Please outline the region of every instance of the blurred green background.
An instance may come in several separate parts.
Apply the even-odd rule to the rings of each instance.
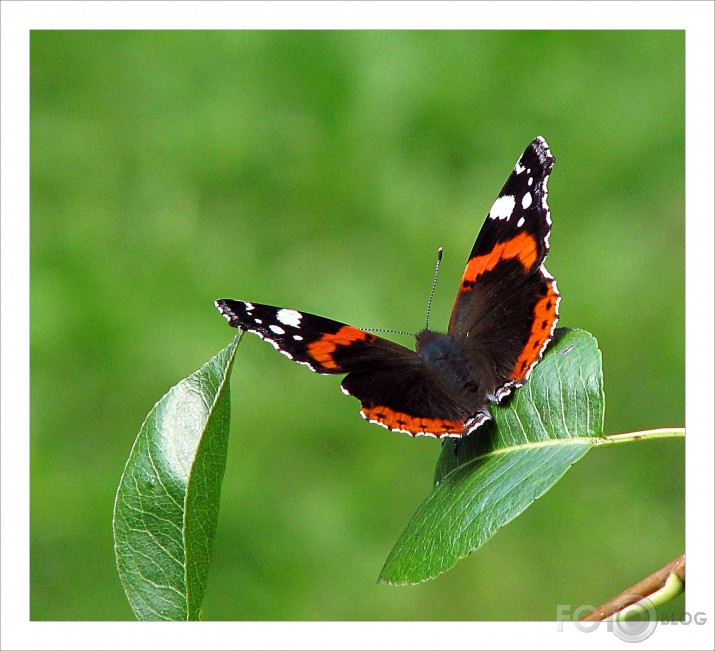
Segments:
[[[607,433],[684,424],[684,32],[549,32],[225,32],[33,31],[31,39],[31,618],[37,620],[108,620],[133,618],[115,571],[111,523],[114,496],[126,458],[146,413],[167,390],[225,346],[233,334],[211,303],[218,297],[235,297],[311,311],[365,328],[421,329],[438,246],[446,249],[430,325],[444,330],[464,264],[481,224],[518,156],[536,134],[546,137],[558,162],[549,181],[553,228],[548,266],[563,294],[560,325],[588,329],[600,342],[604,360]],[[661,442],[594,450],[524,514],[450,572],[428,584],[400,588],[375,584],[381,565],[411,515],[429,491],[440,443],[385,431],[360,419],[357,402],[338,392],[339,378],[314,375],[247,335],[239,350],[233,380],[233,425],[214,557],[204,609],[206,620],[555,619],[557,604],[598,604],[664,565],[684,551],[684,452],[682,442]],[[670,613],[685,607],[682,599],[667,606]]]

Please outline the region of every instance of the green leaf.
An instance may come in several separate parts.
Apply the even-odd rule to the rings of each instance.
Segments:
[[[390,554],[379,577],[379,581],[394,584],[411,584],[429,580],[450,569],[459,560],[480,547],[503,526],[515,518],[556,483],[571,466],[594,446],[602,443],[604,409],[600,352],[595,339],[586,331],[559,329],[549,350],[535,369],[529,381],[503,405],[491,408],[494,420],[465,439],[447,439],[436,467],[435,488],[415,514]]]
[[[232,343],[194,373],[174,386],[152,409],[143,424],[132,449],[118,488],[113,520],[116,560],[120,578],[133,611],[138,620],[198,620],[208,573],[211,550],[216,531],[221,487],[225,468],[230,418],[229,376],[239,336]]]

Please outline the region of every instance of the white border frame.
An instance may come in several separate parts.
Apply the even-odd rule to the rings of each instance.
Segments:
[[[640,648],[710,648],[713,628],[713,466],[715,427],[713,416],[713,336],[714,256],[713,155],[714,4],[710,2],[411,2],[1,2],[2,30],[2,259],[2,378],[2,602],[2,649],[245,649],[424,649],[525,648],[570,649],[629,648],[603,628],[589,636],[570,626],[557,635],[555,623],[482,622],[478,623],[259,623],[255,622],[179,624],[29,622],[29,29],[454,29],[686,29],[686,158],[687,162],[686,287],[687,469],[687,545],[690,568],[687,597],[688,609],[706,612],[708,625],[660,627]]]

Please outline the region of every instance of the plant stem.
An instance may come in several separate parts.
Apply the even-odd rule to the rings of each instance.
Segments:
[[[653,595],[665,587],[670,577],[674,574],[680,582],[681,589],[669,592],[669,600],[680,593],[685,583],[685,553],[667,565],[634,585],[581,618],[581,621],[601,621],[614,616],[628,608],[639,600]]]

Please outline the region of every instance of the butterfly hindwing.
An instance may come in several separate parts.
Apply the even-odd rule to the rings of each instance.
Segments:
[[[418,358],[414,362],[385,368],[367,373],[349,373],[341,384],[345,393],[358,398],[362,404],[361,415],[370,422],[382,425],[388,429],[418,435],[462,437],[491,417],[486,409],[475,411],[474,406],[470,401],[465,401],[460,393],[453,391],[447,382]]]

